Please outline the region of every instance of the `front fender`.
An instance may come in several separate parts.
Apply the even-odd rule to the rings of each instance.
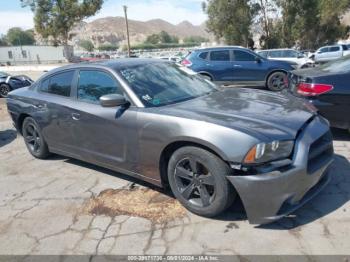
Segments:
[[[181,118],[180,117],[156,115],[152,116],[146,115],[138,118],[143,120],[140,127],[139,131],[140,173],[155,179],[160,179],[159,163],[162,153],[167,146],[176,142],[185,142],[199,144],[210,149],[220,156],[224,160],[228,162],[241,163],[247,152],[260,141],[252,136],[241,131],[206,122]]]

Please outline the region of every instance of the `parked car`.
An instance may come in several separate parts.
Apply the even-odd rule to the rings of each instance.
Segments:
[[[330,121],[331,126],[350,130],[350,90],[349,86],[350,80],[350,57],[344,57],[342,59],[330,62],[316,68],[290,72],[289,81],[290,89],[295,95],[307,98],[315,107],[317,107],[321,114]]]
[[[304,54],[300,52],[293,49],[272,49],[270,50],[262,50],[255,52],[257,53],[263,57],[272,60],[288,61],[289,62],[296,63],[298,66],[298,68],[304,68],[313,67],[315,62]]]
[[[12,76],[9,74],[4,72],[0,72],[0,97],[7,97],[8,93],[13,90],[23,87],[30,86],[34,81],[30,78],[28,76],[22,75]]]
[[[273,91],[279,91],[287,87],[286,80],[288,71],[295,69],[296,65],[293,67],[290,62],[269,60],[255,53],[248,49],[240,47],[234,47],[220,47],[199,49],[192,52],[182,61],[182,65],[187,67],[212,81],[222,84],[244,84],[260,86],[265,86]]]
[[[30,87],[11,92],[7,100],[8,110],[30,153],[36,158],[46,158],[53,152],[95,164],[136,177],[159,186],[169,185],[174,195],[186,208],[197,214],[209,217],[216,216],[230,206],[238,194],[242,200],[250,222],[260,224],[274,221],[293,211],[317,194],[330,180],[327,168],[332,161],[333,149],[328,122],[303,100],[290,95],[276,94],[263,90],[219,88],[209,81],[173,63],[155,59],[122,59],[114,61],[66,66],[49,72]]]
[[[334,60],[338,59],[342,57],[350,54],[350,51],[347,45],[329,45],[331,46],[327,46],[319,48],[316,52],[314,56],[314,58],[315,62],[320,63],[328,62]]]

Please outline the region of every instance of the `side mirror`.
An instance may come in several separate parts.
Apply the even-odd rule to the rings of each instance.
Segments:
[[[256,57],[255,60],[256,63],[261,63],[262,61],[262,59],[258,57]]]
[[[119,94],[110,94],[102,96],[101,96],[99,100],[102,107],[116,107],[124,105],[128,103],[124,96],[123,96]]]

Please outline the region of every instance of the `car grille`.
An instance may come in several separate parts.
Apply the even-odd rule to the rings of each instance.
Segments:
[[[311,174],[318,170],[319,166],[326,161],[327,161],[332,157],[333,153],[333,140],[331,132],[329,131],[322,136],[311,144],[309,151],[308,164],[308,173]]]

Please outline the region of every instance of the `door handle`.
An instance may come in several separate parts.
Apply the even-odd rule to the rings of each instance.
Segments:
[[[242,65],[233,65],[233,67],[238,68],[242,67]]]
[[[80,114],[76,113],[72,113],[71,115],[73,120],[80,120]]]

